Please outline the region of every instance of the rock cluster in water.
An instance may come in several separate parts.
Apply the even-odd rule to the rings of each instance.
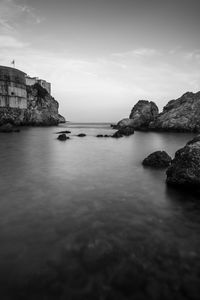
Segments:
[[[138,101],[138,103],[134,106],[128,119],[124,119],[119,122],[116,126],[118,128],[128,127],[126,126],[132,127],[137,130],[145,130],[168,131],[198,132],[200,131],[200,92],[195,93],[187,92],[178,99],[169,101],[167,105],[163,109],[163,110],[159,115],[158,109],[155,103],[143,100]]]
[[[186,146],[178,150],[175,154],[175,158],[173,159],[171,164],[167,170],[167,183],[173,185],[185,187],[192,187],[192,188],[200,190],[200,136],[197,136],[192,140],[187,143]]]

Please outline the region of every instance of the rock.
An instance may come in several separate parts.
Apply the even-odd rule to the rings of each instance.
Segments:
[[[123,133],[122,135],[119,131],[116,131],[112,136],[112,138],[119,138],[123,137]]]
[[[139,100],[135,106],[133,108],[129,117],[132,121],[129,121],[126,119],[123,120],[118,123],[122,124],[126,122],[130,124],[128,126],[134,127],[136,129],[140,130],[144,130],[148,129],[150,122],[154,121],[158,115],[158,109],[157,105],[153,102],[152,101],[150,102],[146,100]]]
[[[64,117],[62,115],[58,114],[59,123],[66,123],[66,121]]]
[[[67,136],[66,135],[66,134],[61,134],[56,138],[61,141],[64,141],[70,138]]]
[[[102,138],[104,136],[101,134],[99,134],[95,137]]]
[[[62,131],[55,133],[58,134],[63,134],[61,133],[69,134],[72,132],[70,131],[69,131],[65,130],[67,131]]]
[[[196,190],[200,190],[200,135],[187,143],[186,146],[178,150],[175,154],[175,158],[173,159],[171,164],[167,170],[166,175],[167,173],[167,183],[172,185],[185,187],[188,188],[193,188]]]
[[[149,166],[159,168],[164,168],[169,166],[172,160],[172,158],[164,151],[157,151],[152,153],[149,156],[143,160],[142,164],[145,166]]]
[[[178,99],[169,101],[167,105],[163,108],[163,112],[159,114],[155,120],[150,123],[149,128],[152,130],[168,131],[199,132],[200,130],[200,92],[195,93],[187,92]]]
[[[134,120],[132,119],[127,118],[123,119],[117,123],[116,128],[117,126],[117,129],[123,128],[128,126],[129,127],[134,127]]]
[[[16,128],[11,124],[9,123],[7,123],[1,126],[0,127],[0,132],[7,133],[15,132],[19,132],[20,130]]]
[[[87,135],[83,133],[81,133],[76,136],[81,137],[85,137]]]
[[[128,136],[134,134],[134,128],[132,127],[126,126],[128,127],[124,127],[118,130],[119,134],[126,136]]]

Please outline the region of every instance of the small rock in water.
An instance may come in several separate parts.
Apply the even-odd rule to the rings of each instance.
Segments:
[[[159,168],[164,168],[169,166],[172,160],[172,158],[164,151],[157,151],[152,153],[149,156],[143,160],[142,164],[145,166],[149,166]]]
[[[67,134],[60,134],[57,139],[61,141],[64,141],[70,138],[67,136],[65,135]]]
[[[99,134],[95,137],[102,138],[104,136],[101,134]]]
[[[81,133],[76,136],[81,137],[85,137],[87,135],[83,133]]]
[[[70,131],[66,131],[68,130],[64,131],[57,132],[57,134],[61,134],[65,133],[66,134],[70,134],[72,132]]]

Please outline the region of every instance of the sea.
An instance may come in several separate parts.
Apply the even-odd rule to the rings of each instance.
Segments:
[[[114,133],[109,123],[67,123],[54,127],[23,127],[19,133],[0,133],[0,300],[97,300],[140,300],[144,299],[161,300],[199,299],[200,295],[200,200],[198,195],[166,186],[166,170],[143,167],[142,160],[153,151],[164,150],[173,157],[176,151],[192,138],[195,134],[174,133],[137,132],[133,135],[117,139],[111,138],[96,138],[97,133],[110,135]],[[57,141],[58,131],[71,130],[70,139],[65,141]],[[85,133],[86,137],[77,137],[81,133]]]

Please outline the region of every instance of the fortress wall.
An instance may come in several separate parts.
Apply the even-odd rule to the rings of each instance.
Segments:
[[[19,70],[12,68],[0,66],[0,107],[7,107],[25,109],[27,108],[27,93],[26,88],[25,73]]]

